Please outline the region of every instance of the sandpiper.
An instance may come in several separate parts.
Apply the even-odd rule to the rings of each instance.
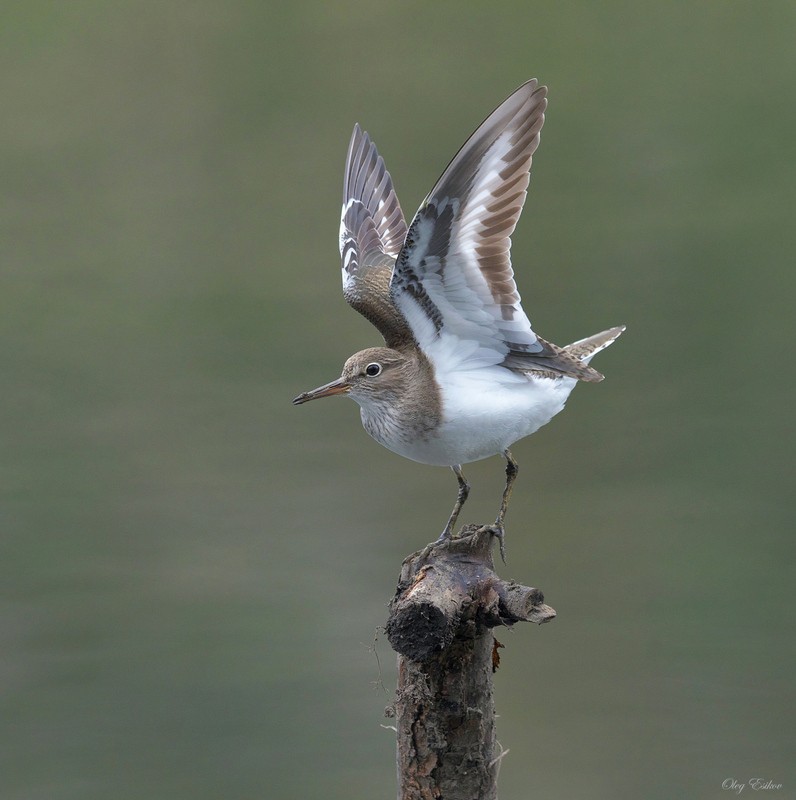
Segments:
[[[511,237],[525,201],[533,155],[539,143],[548,90],[533,79],[522,85],[489,115],[456,154],[407,227],[389,173],[368,134],[355,125],[347,153],[340,234],[344,298],[379,330],[387,346],[364,349],[346,360],[340,378],[294,398],[293,404],[345,393],[359,404],[362,423],[369,435],[391,451],[421,463],[451,467],[458,481],[458,497],[439,540],[449,537],[470,490],[460,465],[501,453],[506,459],[506,484],[493,529],[503,549],[504,520],[518,467],[508,447],[539,429],[562,410],[577,381],[596,382],[604,379],[588,362],[622,333],[624,326],[615,327],[560,348],[535,334],[521,304],[510,259]]]

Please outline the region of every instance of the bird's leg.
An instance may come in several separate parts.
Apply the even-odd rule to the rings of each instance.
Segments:
[[[461,465],[453,465],[452,468],[456,476],[458,483],[458,491],[457,498],[450,516],[444,530],[436,542],[438,543],[451,537],[454,526],[462,507],[467,499],[470,490],[470,486],[463,474],[461,469]]]
[[[495,522],[494,529],[499,541],[501,557],[505,564],[505,552],[504,539],[505,535],[504,520],[508,504],[519,469],[518,464],[513,457],[510,451],[506,449],[503,454],[507,461],[506,470],[506,483],[499,511]]]

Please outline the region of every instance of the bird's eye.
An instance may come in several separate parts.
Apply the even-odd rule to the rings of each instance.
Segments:
[[[381,373],[382,369],[381,365],[375,362],[367,365],[365,369],[366,375],[373,377],[377,376]]]

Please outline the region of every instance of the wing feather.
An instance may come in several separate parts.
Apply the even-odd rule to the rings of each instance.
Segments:
[[[392,300],[405,318],[417,343],[438,370],[465,369],[498,364],[521,373],[541,368],[585,380],[599,380],[599,374],[564,350],[536,335],[521,305],[510,257],[511,237],[521,213],[529,183],[532,158],[538,146],[547,102],[547,90],[534,79],[523,85],[493,111],[457,153],[416,213],[394,267],[391,288]]]
[[[376,326],[389,346],[398,346],[411,340],[412,335],[390,296],[390,282],[394,263],[405,239],[407,228],[390,175],[368,134],[356,125],[352,134],[346,160],[340,234],[343,292],[348,303]]]
[[[396,265],[392,285],[393,297],[414,331],[418,313],[433,306],[444,308],[446,334],[474,339],[482,346],[476,349],[484,360],[499,364],[514,345],[535,352],[543,351],[522,309],[510,261],[510,240],[525,199],[532,155],[537,147],[546,104],[546,89],[531,81],[523,85],[489,116],[456,154],[416,214]],[[433,349],[433,341],[419,341],[421,347]]]

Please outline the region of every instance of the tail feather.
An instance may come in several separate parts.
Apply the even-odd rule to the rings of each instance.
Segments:
[[[563,348],[565,352],[584,363],[588,364],[592,357],[613,343],[621,334],[626,328],[625,324],[604,331],[578,341],[572,343]]]

